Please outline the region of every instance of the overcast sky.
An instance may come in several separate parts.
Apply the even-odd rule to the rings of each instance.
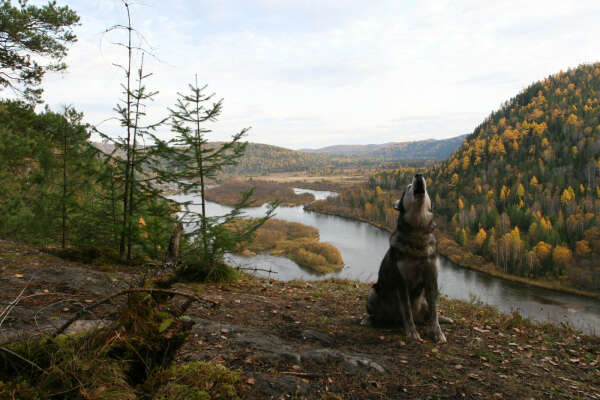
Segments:
[[[485,1],[262,0],[143,0],[132,7],[133,23],[159,60],[146,59],[146,72],[154,73],[146,85],[160,92],[148,111],[156,119],[166,116],[166,108],[173,105],[177,92],[185,89],[195,76],[224,102],[224,110],[210,138],[218,141],[245,127],[251,127],[247,140],[293,148],[313,148],[336,144],[360,144],[447,138],[472,131],[488,114],[531,83],[559,71],[600,60],[600,0]],[[112,110],[119,95],[122,73],[111,64],[126,62],[124,49],[110,43],[125,39],[124,34],[103,34],[107,27],[125,22],[125,12],[119,0],[58,0],[58,4],[67,4],[81,15],[81,26],[77,27],[78,42],[69,50],[67,73],[48,75],[44,82],[45,100],[54,110],[68,103],[85,113],[87,121],[114,135],[120,132],[114,122],[99,123],[115,115]],[[169,136],[169,129],[165,126],[160,135]]]

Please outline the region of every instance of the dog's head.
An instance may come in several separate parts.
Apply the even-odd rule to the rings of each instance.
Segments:
[[[393,207],[400,212],[398,223],[404,222],[415,228],[425,228],[430,226],[433,219],[432,207],[430,198],[427,191],[425,178],[420,174],[417,174],[405,190],[400,200],[397,200]]]

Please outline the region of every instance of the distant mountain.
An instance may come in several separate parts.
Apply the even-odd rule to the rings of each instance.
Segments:
[[[467,135],[462,135],[451,138],[440,140],[431,139],[418,141],[404,142],[393,142],[381,144],[353,145],[337,145],[325,147],[317,149],[302,149],[298,151],[310,153],[342,155],[351,155],[369,158],[383,158],[387,160],[414,159],[425,159],[444,160],[450,157],[453,151],[462,145]]]
[[[396,168],[400,166],[425,166],[430,165],[434,162],[426,157],[411,157],[407,156],[403,158],[366,156],[351,154],[322,154],[298,151],[271,145],[249,142],[246,149],[246,153],[239,159],[237,164],[225,167],[223,172],[227,174],[242,175],[250,175],[276,173],[297,172],[322,173],[331,174],[358,167],[377,168]],[[96,142],[92,144],[106,153],[111,153],[114,148],[112,144]],[[208,146],[215,146],[217,142],[208,142]]]

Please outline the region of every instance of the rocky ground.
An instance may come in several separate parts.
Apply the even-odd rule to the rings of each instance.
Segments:
[[[600,338],[581,335],[564,327],[534,324],[515,315],[505,316],[485,306],[446,299],[441,299],[441,312],[456,322],[442,327],[448,339],[448,344],[438,345],[432,342],[425,329],[420,329],[424,342],[410,342],[400,331],[361,326],[367,284],[346,281],[302,282],[277,282],[245,276],[238,281],[228,284],[177,284],[173,289],[195,293],[218,304],[194,303],[185,311],[191,322],[191,329],[184,344],[175,353],[175,365],[190,361],[204,361],[225,366],[239,374],[238,393],[242,398],[259,399],[301,398],[316,399],[502,399],[600,399]],[[50,330],[72,316],[83,306],[139,282],[144,269],[123,271],[114,266],[92,266],[74,263],[10,242],[0,241],[0,301],[4,310],[22,293],[19,303],[9,313],[3,312],[0,328],[0,343],[12,342]],[[113,318],[118,303],[99,307],[93,315],[71,327],[71,331],[89,329]]]

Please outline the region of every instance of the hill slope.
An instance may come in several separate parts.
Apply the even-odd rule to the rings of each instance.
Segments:
[[[446,217],[448,228],[462,244],[493,261],[505,272],[531,277],[548,276],[560,277],[566,274],[573,285],[592,290],[600,290],[600,218],[600,99],[600,62],[559,73],[530,86],[488,117],[452,156],[431,175],[435,182],[435,205],[438,211]]]
[[[387,160],[394,159],[426,159],[445,160],[451,155],[453,151],[463,143],[467,135],[461,135],[450,139],[437,140],[431,139],[418,141],[404,142],[393,142],[381,144],[355,145],[342,145],[330,146],[317,149],[302,149],[299,151],[322,154],[353,155],[372,158],[383,158]]]
[[[489,116],[444,163],[429,170],[410,168],[379,172],[370,178],[368,186],[346,191],[336,198],[312,203],[310,207],[318,211],[366,220],[389,228],[394,228],[397,214],[392,205],[416,173],[427,173],[429,188],[445,243],[440,251],[462,265],[500,275],[515,275],[546,285],[598,293],[600,289],[600,104],[600,63],[583,66],[551,76],[530,86]]]
[[[378,157],[347,154],[343,155],[311,153],[293,150],[272,145],[249,142],[245,153],[236,165],[226,166],[223,172],[227,174],[238,175],[257,175],[274,173],[305,172],[317,174],[343,174],[345,170],[361,167],[372,169],[383,167],[390,168],[398,167],[400,164],[410,166],[421,166],[433,164],[432,158],[422,157],[411,157],[407,156],[403,158],[391,157]],[[94,142],[93,145],[106,153],[111,153],[114,147],[110,144]],[[209,142],[208,146],[214,146],[218,142]]]
[[[9,313],[0,332],[3,347],[26,356],[38,369],[4,352],[0,398],[39,399],[89,399],[91,392],[97,398],[150,398],[162,393],[217,391],[228,377],[234,377],[223,399],[249,398],[369,399],[374,398],[426,399],[559,398],[597,399],[600,340],[596,337],[582,336],[563,327],[534,324],[515,315],[503,315],[481,305],[441,298],[441,313],[454,319],[456,324],[443,326],[449,342],[443,346],[434,345],[423,327],[424,342],[409,341],[400,330],[380,329],[360,325],[370,284],[336,280],[280,282],[243,275],[240,280],[229,284],[177,284],[174,288],[180,293],[191,293],[214,302],[187,303],[182,295],[166,296],[159,313],[149,314],[161,322],[170,317],[168,310],[184,310],[184,316],[161,327],[145,314],[143,320],[128,311],[128,304],[138,305],[135,296],[117,298],[115,302],[102,305],[71,326],[74,338],[58,337],[62,347],[75,350],[66,358],[43,356],[61,354],[46,342],[43,347],[16,345],[17,340],[50,332],[77,314],[84,305],[89,306],[147,276],[147,267],[120,272],[118,266],[82,264],[63,260],[28,247],[0,240],[4,272],[0,279],[0,299],[6,304],[12,303],[22,290],[23,296]],[[128,353],[102,350],[121,342],[134,349],[169,349],[170,357],[155,357],[153,375],[133,374],[129,380],[123,379],[124,372],[144,370],[145,363],[134,364],[138,359]],[[137,332],[131,333],[131,326],[153,327]],[[97,328],[100,322],[105,325],[104,331],[81,332]],[[143,296],[144,304],[154,304],[151,296]],[[168,368],[170,379],[157,379]],[[68,377],[57,365],[70,367]],[[203,366],[204,374],[194,373],[194,367]],[[166,393],[163,398],[185,398]],[[95,337],[111,339],[91,341]]]

